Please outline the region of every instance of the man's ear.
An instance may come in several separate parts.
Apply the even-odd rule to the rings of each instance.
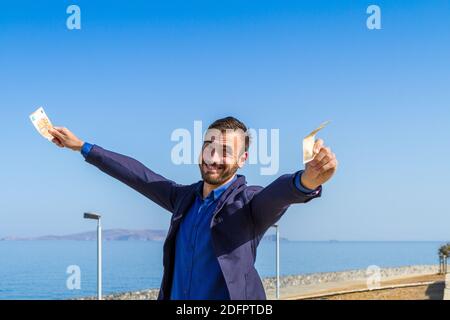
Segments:
[[[249,155],[247,151],[243,153],[240,157],[238,161],[238,165],[240,169],[241,168],[245,165],[245,163],[247,160]]]

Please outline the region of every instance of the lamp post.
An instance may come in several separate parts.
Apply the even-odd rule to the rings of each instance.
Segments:
[[[280,239],[279,226],[280,225],[276,224],[272,226],[276,229],[276,298],[277,300],[280,299],[280,254],[279,256],[280,250]]]
[[[101,216],[97,214],[93,213],[84,213],[84,218],[86,219],[97,220],[97,290],[98,300],[102,300],[102,241],[101,220]]]

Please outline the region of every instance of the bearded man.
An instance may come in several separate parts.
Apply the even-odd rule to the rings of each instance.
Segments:
[[[292,204],[304,203],[321,196],[322,185],[333,176],[337,168],[336,157],[320,138],[314,144],[314,159],[306,165],[305,169],[291,174],[282,175],[266,187],[247,185],[245,177],[236,173],[247,162],[250,139],[247,127],[240,121],[232,116],[214,121],[208,128],[199,157],[199,166],[202,180],[190,185],[178,184],[154,172],[135,159],[122,155],[82,141],[66,128],[56,127],[49,131],[56,145],[80,152],[88,163],[129,186],[165,209],[172,214],[169,231],[164,246],[163,264],[164,271],[158,300],[264,300],[266,297],[262,282],[255,267],[257,248],[266,231],[277,222]]]

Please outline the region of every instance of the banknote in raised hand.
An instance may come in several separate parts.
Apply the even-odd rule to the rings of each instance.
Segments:
[[[41,107],[38,109],[30,115],[30,119],[37,130],[42,136],[50,141],[52,141],[54,137],[48,132],[49,129],[53,127],[51,122],[47,116],[43,108]]]
[[[313,160],[315,155],[314,152],[315,137],[317,133],[327,125],[331,122],[329,121],[325,121],[327,122],[322,123],[318,128],[313,131],[307,136],[304,138],[303,143],[303,163],[305,164]]]

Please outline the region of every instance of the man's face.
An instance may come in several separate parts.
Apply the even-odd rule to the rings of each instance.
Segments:
[[[220,131],[216,129],[209,129],[206,134],[199,163],[202,179],[209,184],[214,185],[220,185],[227,181],[235,174],[237,170],[243,166],[247,158],[248,154],[245,150],[245,137],[242,130],[232,130]]]

